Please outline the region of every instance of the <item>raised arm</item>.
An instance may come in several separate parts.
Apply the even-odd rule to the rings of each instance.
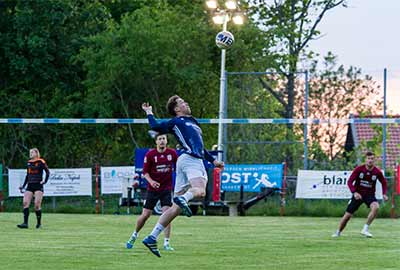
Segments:
[[[148,103],[143,103],[142,105],[142,109],[146,112],[149,123],[150,126],[152,130],[162,133],[171,133],[171,131],[173,124],[170,122],[172,121],[157,121],[154,116],[152,110],[152,106]]]

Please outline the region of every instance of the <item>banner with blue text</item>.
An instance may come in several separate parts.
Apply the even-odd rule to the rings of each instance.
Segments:
[[[284,167],[283,164],[255,164],[251,165],[247,164],[227,164],[224,169],[221,175],[221,189],[225,191],[240,191],[240,186],[243,185],[243,191],[248,192],[260,192],[261,188],[281,188],[282,186],[283,171]]]

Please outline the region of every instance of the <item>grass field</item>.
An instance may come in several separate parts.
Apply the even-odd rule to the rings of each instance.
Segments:
[[[139,241],[132,250],[126,250],[124,244],[132,231],[137,216],[132,216],[57,214],[43,214],[43,228],[39,230],[34,229],[35,222],[31,222],[31,228],[24,230],[17,229],[16,224],[21,222],[22,213],[0,213],[0,269],[41,269],[75,269],[171,269],[175,270],[204,269],[303,269],[334,270],[400,269],[400,220],[377,219],[370,230],[375,235],[373,239],[363,238],[359,233],[365,219],[356,218],[351,220],[342,237],[338,239],[330,239],[337,226],[339,218],[271,217],[179,217],[174,224],[171,244],[176,248],[174,252],[162,252],[162,258],[158,258],[151,254]],[[141,240],[151,229],[158,217],[152,217],[139,236]],[[31,220],[36,217],[31,213]]]

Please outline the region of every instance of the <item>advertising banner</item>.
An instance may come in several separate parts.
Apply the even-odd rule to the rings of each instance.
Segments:
[[[50,176],[48,182],[44,186],[44,196],[92,196],[92,168],[72,168],[70,169],[50,169]],[[9,185],[9,196],[14,197],[23,196],[19,189],[20,186],[22,186],[25,180],[26,173],[26,169],[8,169],[9,177],[8,181]]]
[[[348,179],[353,171],[323,171],[303,170],[299,170],[298,175],[296,189],[296,198],[315,199],[350,199],[352,195],[347,185]],[[376,199],[382,199],[382,187],[381,183],[377,179],[376,188]]]
[[[120,166],[118,167],[101,167],[101,194],[121,194],[123,193],[122,189],[124,181],[128,182],[133,180],[135,176],[135,166]]]
[[[246,192],[260,192],[262,187],[273,188],[282,188],[283,168],[283,164],[256,164],[252,165],[246,164],[226,164],[224,169],[221,173],[221,189],[225,191],[240,191],[240,186],[244,185],[243,186],[243,190]]]

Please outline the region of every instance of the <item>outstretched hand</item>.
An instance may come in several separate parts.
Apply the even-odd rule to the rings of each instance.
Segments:
[[[216,160],[215,159],[213,163],[215,167],[223,169],[224,167],[224,162]]]
[[[142,104],[142,108],[146,113],[147,114],[152,114],[152,106],[147,102],[146,102]]]

